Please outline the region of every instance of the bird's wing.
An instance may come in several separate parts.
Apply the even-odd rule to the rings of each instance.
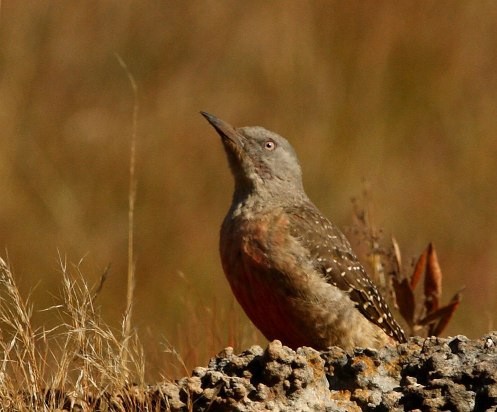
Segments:
[[[353,252],[347,239],[338,228],[321,214],[314,205],[310,204],[303,207],[292,207],[287,210],[290,234],[300,242],[309,253],[316,269],[321,273],[327,282],[347,293],[358,309],[367,319],[377,325],[388,335],[400,342],[406,342],[405,333],[392,316],[387,304]]]

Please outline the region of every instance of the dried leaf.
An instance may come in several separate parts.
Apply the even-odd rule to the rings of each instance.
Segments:
[[[394,269],[396,274],[400,274],[401,270],[401,255],[400,248],[397,241],[396,241],[395,237],[392,236],[391,241],[394,254],[394,263],[395,267]]]
[[[422,319],[418,321],[418,325],[427,325],[435,322],[441,319],[450,309],[451,305],[460,303],[461,293],[459,292],[451,299],[450,303],[428,314]]]
[[[412,289],[414,290],[419,282],[424,272],[425,272],[426,266],[427,257],[429,246],[423,252],[420,256],[417,261],[412,275],[410,284]]]
[[[405,278],[399,281],[395,276],[393,279],[393,285],[395,292],[395,296],[397,305],[400,313],[410,327],[414,325],[415,303],[415,297],[413,291],[410,286],[409,281]]]
[[[441,294],[442,294],[442,274],[435,249],[430,242],[428,249],[426,269],[424,285],[425,305],[428,315],[432,312],[436,311],[439,307]]]
[[[445,329],[448,324],[452,318],[461,301],[462,295],[461,290],[454,295],[449,304],[448,304],[439,310],[445,309],[437,324],[433,327],[432,335],[439,336]]]
[[[433,323],[437,321],[442,316],[444,311],[446,307],[445,306],[433,312],[432,312],[421,319],[418,320],[417,324],[421,326],[425,326]]]

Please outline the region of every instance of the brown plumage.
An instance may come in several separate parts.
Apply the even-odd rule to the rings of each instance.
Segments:
[[[223,268],[235,296],[251,320],[269,340],[278,339],[290,347],[309,346],[321,349],[334,345],[349,350],[356,346],[378,348],[389,343],[406,341],[404,333],[391,314],[386,303],[354,254],[347,239],[337,227],[322,215],[306,195],[302,184],[301,171],[295,152],[286,139],[261,127],[234,128],[225,122],[209,114],[201,112],[221,137],[235,181],[233,201],[221,228],[220,251]]]

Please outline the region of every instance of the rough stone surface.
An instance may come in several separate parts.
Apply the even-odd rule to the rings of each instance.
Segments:
[[[397,411],[408,410],[431,411],[497,411],[497,331],[475,341],[462,336],[447,338],[411,338],[409,342],[395,347],[386,347],[380,350],[356,349],[352,354],[335,347],[323,352],[304,347],[295,351],[284,346],[278,341],[271,342],[265,350],[255,345],[240,354],[235,354],[232,348],[226,348],[209,362],[208,367],[199,367],[194,370],[191,377],[156,387],[156,394],[162,397],[160,404],[174,411],[229,411]]]
[[[211,411],[328,411],[497,411],[497,331],[476,340],[470,340],[463,336],[447,338],[412,338],[406,343],[377,350],[356,348],[351,354],[336,347],[321,352],[305,347],[293,350],[276,341],[271,342],[265,350],[256,345],[239,354],[235,354],[232,348],[226,348],[210,361],[207,367],[196,367],[189,377],[146,387],[126,387],[120,392],[110,394],[106,392],[97,397],[80,402],[62,393],[46,393],[47,397],[60,397],[64,399],[64,410],[141,411]]]

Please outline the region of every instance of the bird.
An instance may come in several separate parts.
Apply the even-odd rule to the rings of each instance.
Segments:
[[[234,190],[231,205],[221,226],[219,245],[222,267],[235,297],[251,321],[269,341],[278,340],[290,348],[309,346],[322,351],[334,345],[350,351],[357,347],[377,349],[406,341],[405,333],[394,318],[386,302],[354,253],[349,242],[340,229],[323,215],[305,193],[302,180],[302,172],[295,150],[285,138],[260,126],[237,128],[209,113],[200,112],[220,136],[234,180]]]

